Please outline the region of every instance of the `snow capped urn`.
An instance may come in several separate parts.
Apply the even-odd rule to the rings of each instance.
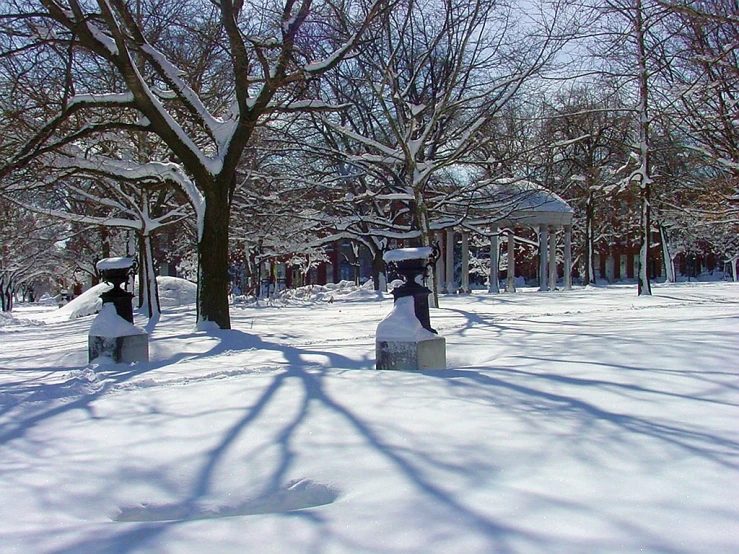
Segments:
[[[434,262],[435,254],[431,247],[422,248],[405,248],[388,251],[382,256],[386,264],[393,267],[404,279],[404,284],[393,289],[394,303],[393,309],[377,327],[376,336],[376,369],[381,370],[429,370],[446,368],[446,354],[445,341],[430,325],[430,320],[428,296],[432,291],[423,285],[423,278],[428,264]]]
[[[132,258],[106,258],[98,262],[96,266],[103,280],[114,286],[110,290],[101,294],[103,304],[100,312],[91,325],[88,340],[88,360],[109,359],[116,363],[148,362],[148,336],[145,331],[133,324],[133,295],[122,288],[132,269],[133,263]]]
[[[112,303],[115,307],[117,313],[122,318],[133,324],[133,313],[132,300],[134,295],[126,291],[122,287],[128,278],[133,266],[133,259],[125,257],[104,258],[96,264],[96,268],[102,279],[113,286],[110,290],[101,294],[103,303]]]

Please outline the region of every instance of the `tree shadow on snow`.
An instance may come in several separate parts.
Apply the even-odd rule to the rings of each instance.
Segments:
[[[253,403],[222,432],[218,442],[202,454],[201,464],[189,490],[179,502],[166,505],[143,506],[136,509],[123,507],[117,519],[122,525],[79,541],[56,554],[125,554],[136,551],[156,551],[156,542],[169,531],[192,520],[269,513],[301,519],[316,530],[314,543],[301,546],[301,552],[322,552],[328,547],[358,552],[373,551],[372,545],[362,544],[362,536],[349,536],[328,525],[319,507],[341,499],[338,489],[313,504],[285,502],[286,492],[293,482],[290,477],[299,471],[297,435],[316,408],[324,409],[363,440],[363,445],[382,457],[410,485],[438,509],[444,511],[470,532],[486,538],[493,553],[514,553],[522,543],[544,551],[550,538],[544,533],[527,532],[517,526],[514,518],[503,522],[469,505],[430,476],[425,468],[431,463],[463,473],[468,469],[464,466],[453,468],[424,449],[415,450],[387,439],[379,427],[327,390],[325,379],[332,371],[324,368],[306,368],[297,364],[305,353],[301,349],[288,348],[285,355],[296,363],[275,374]],[[704,432],[609,409],[575,396],[552,391],[551,383],[562,384],[577,388],[623,388],[651,395],[655,391],[599,380],[578,379],[506,369],[469,368],[418,373],[462,396],[500,404],[503,412],[526,418],[540,418],[545,413],[550,419],[571,422],[576,430],[572,449],[587,431],[597,427],[608,432],[589,435],[602,437],[595,446],[606,449],[614,440],[627,448],[634,437],[644,437],[709,460],[728,469],[736,470],[735,459],[739,446],[733,441]],[[292,416],[280,425],[272,440],[280,452],[260,493],[240,503],[214,506],[203,503],[216,483],[230,452],[251,427],[262,425],[269,409],[281,391],[297,384],[303,392]],[[647,546],[668,554],[686,552],[668,544],[632,522],[610,521]],[[560,507],[584,514],[593,509],[561,498]],[[325,493],[329,490],[319,483],[317,488]],[[485,471],[496,471],[491,462]]]
[[[311,348],[301,349],[262,340],[259,336],[232,329],[188,333],[151,339],[150,344],[160,340],[168,341],[183,340],[193,337],[215,339],[211,348],[201,353],[180,352],[163,359],[145,363],[88,365],[80,368],[49,368],[45,375],[62,374],[62,380],[50,383],[43,380],[36,371],[27,379],[22,377],[16,382],[0,383],[0,416],[6,416],[8,420],[0,432],[0,446],[21,437],[37,424],[69,411],[80,409],[93,413],[92,404],[106,394],[141,377],[184,360],[215,359],[219,356],[251,350],[264,350],[284,353],[287,362],[305,365],[316,365],[306,360],[305,356],[324,357],[331,367],[350,369],[369,369],[374,365],[369,353],[360,360],[355,360],[325,349]],[[23,370],[13,371],[19,375],[23,376]],[[187,376],[183,376],[182,380],[192,380]]]
[[[414,490],[448,518],[486,541],[490,552],[509,554],[520,551],[522,544],[542,553],[549,548],[575,553],[598,551],[598,537],[568,547],[564,537],[528,531],[517,525],[516,519],[495,517],[470,504],[435,478],[428,467],[440,468],[466,478],[471,471],[490,474],[497,471],[494,460],[454,466],[421,441],[408,445],[393,439],[383,427],[328,389],[326,379],[336,369],[370,369],[372,362],[370,355],[358,361],[320,347],[299,347],[269,342],[240,331],[222,331],[212,335],[223,338],[206,353],[181,357],[211,359],[234,350],[277,350],[284,356],[285,366],[276,369],[258,395],[221,431],[217,442],[201,452],[196,475],[187,489],[180,491],[178,502],[148,505],[120,507],[120,513],[112,518],[120,523],[76,541],[56,554],[126,554],[136,551],[157,551],[157,541],[165,538],[167,532],[196,519],[244,516],[269,513],[282,518],[298,518],[316,530],[312,544],[301,544],[301,552],[321,552],[328,549],[350,552],[376,552],[378,547],[362,543],[364,536],[330,526],[320,506],[342,501],[341,491],[308,479],[299,482],[313,484],[314,502],[304,488],[294,495],[295,475],[300,473],[298,434],[309,426],[316,410],[329,414],[335,427],[345,426],[362,439],[362,446],[381,458]],[[644,439],[668,451],[701,458],[727,471],[738,470],[739,443],[673,418],[639,415],[616,408],[618,404],[600,401],[600,392],[626,399],[632,394],[654,403],[671,400],[732,406],[717,400],[696,398],[644,385],[507,368],[470,367],[414,374],[432,387],[441,387],[458,398],[495,405],[498,412],[545,434],[564,427],[567,437],[557,436],[558,448],[567,449],[575,458],[599,450],[605,453],[639,448]],[[300,392],[284,421],[279,421],[270,442],[279,450],[268,476],[254,495],[218,505],[207,504],[224,468],[249,431],[265,424],[270,408],[281,405],[278,395],[297,386]],[[0,443],[22,437],[27,428],[68,410],[87,409],[110,388],[103,389],[64,404],[30,414],[13,429],[0,431]],[[595,515],[622,530],[642,547],[667,554],[687,553],[632,521],[620,521],[604,512]],[[106,376],[116,386],[178,360],[179,355],[159,363],[110,369]],[[562,498],[542,500],[580,516],[593,512],[593,507]],[[498,323],[467,313],[466,327],[485,326],[498,333],[505,331]],[[542,356],[527,359],[539,368],[544,361],[579,363]],[[316,356],[326,357],[326,368],[311,361]],[[651,464],[648,454],[634,460]],[[389,545],[383,552],[402,551]],[[423,552],[424,544],[419,544],[415,552]],[[635,366],[621,371],[644,370]],[[523,366],[528,357],[520,356]]]
[[[282,517],[298,518],[310,524],[316,531],[314,544],[301,544],[300,552],[324,552],[328,546],[347,552],[375,552],[373,545],[363,544],[361,534],[357,537],[330,527],[319,507],[341,499],[341,491],[322,483],[312,483],[323,495],[314,503],[283,503],[279,500],[295,482],[290,476],[301,470],[297,465],[298,447],[296,443],[298,432],[310,423],[310,415],[318,408],[327,410],[339,425],[348,425],[363,441],[364,445],[383,457],[410,484],[439,509],[451,512],[453,517],[464,522],[466,527],[489,538],[499,553],[512,553],[508,540],[525,534],[514,525],[498,521],[466,505],[424,472],[421,468],[422,463],[434,462],[448,469],[464,472],[465,466],[450,468],[448,463],[430,458],[427,452],[410,450],[387,441],[376,427],[326,390],[325,378],[332,370],[291,366],[273,376],[269,384],[243,414],[222,432],[218,444],[203,453],[202,462],[190,488],[179,502],[163,505],[124,507],[112,518],[122,524],[111,533],[81,540],[55,554],[125,554],[136,551],[156,551],[155,541],[172,529],[190,521],[218,516],[217,512],[224,512],[224,517],[262,513],[272,513]],[[263,424],[266,413],[281,391],[297,384],[303,394],[293,416],[283,423],[275,433],[272,442],[279,450],[279,455],[262,487],[260,493],[240,504],[214,507],[204,501],[217,483],[219,471],[223,471],[229,453],[252,427]],[[290,349],[289,358],[300,359],[303,353],[298,349]],[[210,506],[211,513],[202,514],[202,506]],[[527,538],[535,543],[538,539],[532,535]],[[391,546],[381,552],[395,552]],[[256,505],[264,509],[249,510]]]

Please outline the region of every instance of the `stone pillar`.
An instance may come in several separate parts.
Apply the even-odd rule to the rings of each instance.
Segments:
[[[455,289],[454,278],[454,233],[453,229],[448,229],[446,232],[446,267],[445,271],[446,283],[446,291],[449,293],[453,293]]]
[[[446,293],[445,266],[443,255],[440,254],[435,263],[435,287],[438,294]],[[436,232],[435,237],[440,249],[442,247],[443,237],[443,232]]]
[[[572,286],[572,248],[571,244],[572,232],[572,225],[564,225],[564,232],[564,290],[571,290]]]
[[[507,262],[508,268],[506,286],[506,292],[511,293],[516,293],[515,278],[515,236],[512,228],[507,235]]]
[[[549,260],[548,265],[549,269],[548,290],[552,291],[556,290],[557,278],[556,242],[557,244],[556,228],[553,226],[549,226]]]
[[[547,289],[548,263],[547,265],[548,237],[548,226],[540,223],[539,230],[539,291],[546,291]]]
[[[488,292],[496,294],[500,292],[499,287],[499,229],[496,225],[492,230],[492,234],[490,238],[490,256],[489,279]]]
[[[462,235],[462,249],[461,272],[461,283],[460,292],[466,294],[470,294],[471,290],[469,286],[469,233],[463,230]]]

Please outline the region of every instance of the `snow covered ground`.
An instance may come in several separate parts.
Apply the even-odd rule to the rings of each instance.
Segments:
[[[447,296],[432,314],[432,324],[447,340],[448,370],[420,373],[374,371],[374,328],[393,306],[391,297],[349,287],[296,292],[282,300],[233,306],[233,331],[195,332],[191,290],[180,303],[176,286],[170,286],[163,315],[150,338],[150,363],[129,365],[87,365],[86,340],[93,316],[73,317],[89,299],[80,298],[64,308],[20,305],[11,317],[0,316],[0,553],[139,553],[506,553],[569,554],[619,553],[714,554],[739,552],[739,284],[718,282],[654,286],[654,296],[638,298],[634,286],[576,289],[570,292]]]

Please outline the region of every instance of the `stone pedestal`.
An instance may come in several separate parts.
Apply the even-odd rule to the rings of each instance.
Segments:
[[[404,279],[404,284],[392,291],[394,298],[393,310],[378,325],[376,335],[376,369],[381,370],[433,370],[446,369],[446,341],[430,326],[429,296],[432,292],[422,284],[428,262],[435,263],[437,254],[431,247],[398,249],[386,252],[383,258],[385,262],[394,266]]]
[[[149,362],[148,338],[148,334],[142,333],[140,334],[112,337],[88,335],[88,360],[92,361],[97,358],[109,358],[115,363],[124,363]]]
[[[100,312],[93,321],[88,336],[88,357],[90,361],[100,358],[106,358],[118,363],[148,362],[149,358],[148,345],[148,334],[142,329],[135,326],[118,315],[113,303],[104,303]]]
[[[436,337],[418,341],[400,341],[376,340],[376,369],[381,370],[437,370],[446,369],[446,343],[444,337]]]

